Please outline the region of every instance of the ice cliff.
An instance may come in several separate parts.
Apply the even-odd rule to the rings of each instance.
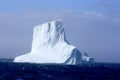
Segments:
[[[81,54],[76,48],[75,46],[69,44],[67,40],[66,41],[65,32],[62,26],[63,22],[61,20],[57,20],[55,21],[54,21],[42,24],[42,25],[35,26],[34,28],[33,35],[33,39],[31,52],[17,57],[14,60],[14,62],[20,62],[37,63],[55,63],[72,64],[82,64],[83,60]]]

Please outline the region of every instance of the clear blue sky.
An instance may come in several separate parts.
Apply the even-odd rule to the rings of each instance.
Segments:
[[[77,47],[82,53],[87,52],[90,56],[94,57],[96,61],[109,62],[120,62],[120,33],[120,1],[118,0],[0,0],[0,57],[11,58],[13,58],[19,55],[29,52],[31,47],[32,37],[32,31],[33,27],[44,22],[49,21],[60,18],[63,19],[64,23],[64,27],[66,31],[67,38],[69,42]]]
[[[93,10],[98,11],[105,11],[105,12],[109,11],[113,10],[111,11],[116,11],[120,10],[119,6],[120,2],[119,0],[116,1],[112,0],[90,0],[92,1],[88,0],[0,0],[0,11],[3,12],[18,12],[16,11],[21,12],[19,11],[37,10],[44,9],[42,10],[47,9],[45,10],[50,9],[58,9],[56,10],[61,9],[61,10],[65,9],[76,10],[85,11],[89,11]]]
[[[100,1],[98,0],[91,1],[87,0],[18,0],[20,1],[16,0],[11,0],[13,1],[9,0],[1,0],[0,4],[1,8],[1,11],[6,11],[10,12],[8,11],[13,12],[18,11],[31,10],[36,9],[34,10],[43,9],[73,9],[77,10],[76,9],[78,10],[83,8],[87,8],[83,10],[89,9],[88,5],[90,5],[90,6],[95,4],[96,3]]]

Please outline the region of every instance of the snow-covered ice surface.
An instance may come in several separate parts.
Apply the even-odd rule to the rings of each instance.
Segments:
[[[71,64],[82,64],[82,56],[80,52],[76,49],[76,47],[68,43],[68,42],[65,36],[65,32],[63,27],[62,26],[63,22],[60,20],[56,20],[51,22],[50,22],[42,24],[43,25],[39,25],[34,27],[33,38],[32,47],[31,52],[17,57],[14,60],[14,62],[21,62],[38,63],[54,63]]]

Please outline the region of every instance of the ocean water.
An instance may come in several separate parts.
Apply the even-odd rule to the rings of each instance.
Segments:
[[[0,80],[120,80],[120,64],[110,63],[96,63],[93,65],[72,65],[56,64],[38,64],[22,63],[15,63],[11,61],[13,60],[0,59]]]

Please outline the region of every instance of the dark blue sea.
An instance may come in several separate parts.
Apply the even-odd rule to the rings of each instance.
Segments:
[[[0,80],[120,80],[120,64],[114,63],[95,63],[91,65],[72,65],[56,64],[38,64],[22,63],[16,63],[12,62],[12,59],[0,59]]]

